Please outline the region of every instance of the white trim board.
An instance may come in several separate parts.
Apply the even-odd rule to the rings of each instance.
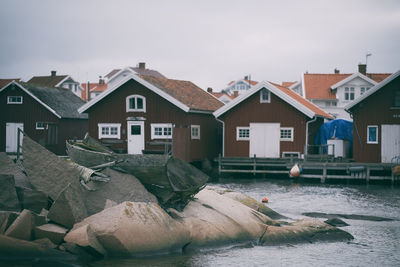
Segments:
[[[371,83],[373,86],[377,85],[377,82],[358,72],[357,72],[338,82],[330,87],[333,90],[345,84],[358,77],[366,81],[367,82]]]

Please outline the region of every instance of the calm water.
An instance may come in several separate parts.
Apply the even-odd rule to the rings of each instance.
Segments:
[[[371,185],[370,186],[305,184],[298,184],[292,181],[286,180],[246,179],[225,179],[213,184],[229,188],[249,195],[259,200],[265,196],[269,198],[269,206],[280,213],[294,219],[302,218],[302,212],[313,212],[337,213],[371,215],[392,218],[396,221],[379,222],[343,219],[351,226],[341,228],[352,234],[356,238],[350,242],[303,244],[270,247],[254,246],[250,244],[245,244],[229,247],[205,250],[193,253],[141,259],[114,259],[92,263],[91,266],[400,266],[400,188],[396,187]]]

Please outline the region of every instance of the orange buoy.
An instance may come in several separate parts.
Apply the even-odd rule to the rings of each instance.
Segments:
[[[262,200],[263,203],[268,203],[268,201],[269,201],[267,197],[263,197]]]

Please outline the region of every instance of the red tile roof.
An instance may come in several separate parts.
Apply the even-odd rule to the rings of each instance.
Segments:
[[[103,83],[89,83],[89,86],[90,92],[102,92],[106,90],[108,86],[107,84]],[[82,93],[81,94],[81,98],[86,101],[87,101],[87,83],[82,83],[81,85],[83,89]]]
[[[335,91],[332,93],[331,86],[352,75],[353,74],[343,74],[339,73],[331,74],[315,74],[305,73],[304,78],[305,94],[307,99],[336,99]],[[391,74],[385,73],[367,73],[366,76],[378,83],[390,75]]]
[[[237,96],[226,94],[228,93],[220,92],[211,92],[209,93],[213,95],[217,98],[219,98],[223,96],[224,95],[230,98],[231,99],[233,99]]]
[[[312,111],[318,116],[320,116],[332,119],[334,118],[329,114],[324,111],[312,103],[296,93],[288,88],[282,86],[271,82],[270,83],[295,100]]]
[[[285,87],[289,87],[297,82],[282,82],[282,86]]]
[[[18,82],[19,80],[20,82],[20,78],[11,79],[11,78],[9,79],[0,79],[0,89],[5,86],[9,84],[10,82],[14,81],[14,80]]]
[[[69,76],[67,75],[57,75],[53,76],[36,76],[32,77],[29,81],[26,82],[28,83],[41,86],[50,87],[54,87],[67,77]]]
[[[244,81],[251,85],[252,86],[259,84],[257,83],[259,82],[252,80],[242,79],[240,80],[235,81],[231,81],[228,83],[228,87],[229,86],[236,82],[240,81]]]
[[[336,95],[330,88],[331,86],[348,77],[353,74],[314,74],[304,73],[304,79],[305,95],[307,99],[336,99]]]
[[[366,76],[370,78],[376,82],[379,83],[391,75],[391,73],[367,73],[367,75]]]
[[[214,111],[223,106],[223,103],[213,97],[208,93],[189,81],[177,80],[170,79],[164,78],[160,78],[152,76],[140,75],[141,78],[152,84],[161,90],[168,94],[190,108],[190,109],[208,111]]]

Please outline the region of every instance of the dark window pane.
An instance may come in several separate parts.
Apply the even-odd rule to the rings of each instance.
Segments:
[[[130,98],[129,101],[129,105],[130,109],[135,109],[136,105],[135,104],[135,98]]]
[[[131,128],[131,135],[140,135],[141,133],[141,126],[139,125],[132,125]]]
[[[143,109],[143,99],[141,98],[137,98],[137,109]]]

